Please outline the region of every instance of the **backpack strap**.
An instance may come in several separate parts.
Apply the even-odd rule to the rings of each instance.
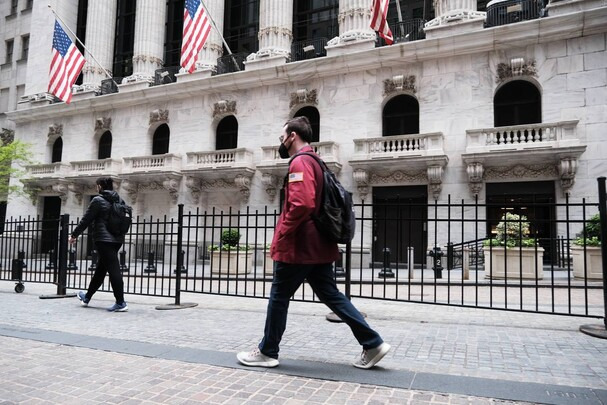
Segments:
[[[317,185],[317,189],[316,191],[318,195],[316,200],[316,204],[315,215],[319,212],[323,194],[324,190],[324,173],[329,170],[324,161],[315,154],[308,152],[300,152],[292,156],[289,160],[289,168],[292,161],[297,157],[302,155],[306,155],[313,158],[319,166],[321,170],[321,176],[320,180]],[[289,174],[288,171],[284,179],[283,188],[285,188],[288,183],[288,176]]]

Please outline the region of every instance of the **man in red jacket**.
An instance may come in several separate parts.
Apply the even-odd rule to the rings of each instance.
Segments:
[[[312,214],[317,212],[320,202],[323,178],[322,169],[312,156],[300,155],[294,157],[290,163],[285,190],[285,200],[283,209],[276,226],[271,247],[271,256],[274,261],[274,277],[271,289],[263,338],[256,349],[250,352],[242,352],[237,355],[238,362],[248,366],[267,367],[278,367],[279,345],[285,329],[290,298],[306,279],[321,301],[343,320],[351,329],[355,337],[363,348],[362,353],[353,364],[355,367],[367,369],[372,367],[384,357],[390,348],[374,330],[370,328],[361,314],[337,288],[333,275],[332,264],[339,256],[337,244],[324,237],[316,228],[312,219]],[[312,138],[312,130],[307,117],[296,117],[287,122],[280,137],[281,144],[279,152],[283,159],[303,152],[315,153],[309,144]]]

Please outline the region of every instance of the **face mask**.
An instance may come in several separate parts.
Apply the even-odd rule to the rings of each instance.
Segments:
[[[290,156],[288,152],[288,149],[284,143],[281,143],[278,151],[281,158],[284,159],[288,159]]]

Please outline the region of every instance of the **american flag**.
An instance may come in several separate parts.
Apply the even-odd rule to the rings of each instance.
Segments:
[[[68,104],[70,103],[72,96],[72,86],[78,77],[82,68],[86,61],[81,53],[67,35],[56,19],[55,23],[52,54],[52,59],[50,67],[50,77],[48,91]]]
[[[387,23],[387,14],[388,10],[389,0],[373,0],[372,7],[372,15],[371,20],[370,27],[379,33],[379,36],[383,38],[388,45],[393,44],[393,38],[392,33]]]
[[[207,39],[211,29],[210,21],[200,0],[186,0],[185,4],[183,24],[183,35],[181,57],[181,66],[190,73],[194,72],[198,55]]]

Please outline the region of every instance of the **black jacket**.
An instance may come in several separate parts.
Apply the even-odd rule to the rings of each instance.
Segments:
[[[72,233],[71,236],[75,238],[79,236],[88,226],[92,224],[92,229],[93,241],[98,242],[124,243],[124,237],[116,236],[110,233],[107,229],[107,219],[109,214],[109,210],[111,206],[110,201],[115,202],[121,201],[121,199],[116,191],[103,190],[100,195],[94,197],[89,205],[85,214],[77,226]]]

